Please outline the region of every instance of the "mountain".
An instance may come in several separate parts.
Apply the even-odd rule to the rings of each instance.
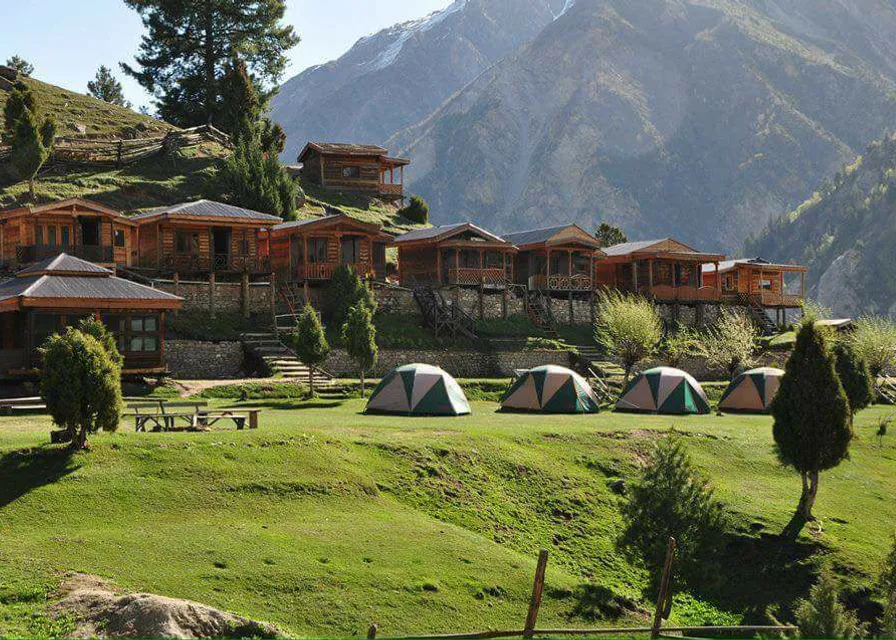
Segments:
[[[896,138],[888,136],[870,145],[852,164],[842,168],[803,204],[772,222],[760,236],[746,243],[749,254],[766,256],[778,260],[799,259],[811,267],[807,277],[810,296],[839,316],[854,317],[864,312],[886,314],[896,317],[896,264],[893,259],[896,245]]]
[[[310,68],[284,83],[272,102],[272,117],[284,127],[289,141],[282,157],[286,161],[293,161],[305,142],[311,140],[356,141],[382,144],[396,132],[416,123],[430,114],[447,98],[498,60],[533,37],[562,11],[567,0],[457,0],[445,9],[418,20],[400,24],[361,39],[338,60]]]
[[[394,135],[387,145],[414,160],[408,172],[412,191],[428,199],[436,222],[469,218],[500,231],[576,220],[589,229],[606,218],[636,237],[672,235],[707,248],[739,252],[742,242],[769,220],[803,200],[819,182],[893,124],[896,103],[896,6],[889,0],[579,0],[529,42],[478,76],[420,123]]]

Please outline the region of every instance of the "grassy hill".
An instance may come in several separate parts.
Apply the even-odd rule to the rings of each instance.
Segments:
[[[621,499],[608,486],[618,478],[631,479],[657,439],[672,426],[683,434],[699,468],[710,475],[732,521],[729,544],[720,559],[719,582],[693,593],[676,587],[673,620],[687,624],[764,620],[767,608],[786,621],[794,599],[804,595],[820,564],[829,564],[846,582],[852,603],[873,611],[868,589],[889,546],[896,512],[896,441],[886,439],[881,448],[873,435],[887,408],[872,408],[860,414],[851,458],[823,476],[816,510],[821,523],[791,546],[776,539],[794,509],[799,490],[799,477],[779,465],[774,455],[769,416],[671,417],[604,414],[588,417],[497,414],[493,402],[473,402],[473,417],[417,419],[361,415],[362,401],[268,401],[249,402],[264,409],[258,431],[187,434],[136,434],[129,427],[93,438],[91,451],[70,457],[46,445],[49,421],[40,417],[0,417],[0,635],[28,636],[68,631],[71,620],[50,621],[44,609],[65,572],[82,571],[113,579],[122,587],[194,599],[277,624],[293,635],[362,636],[371,623],[379,623],[381,635],[519,627],[525,614],[537,550],[551,552],[541,626],[572,626],[645,623],[651,607],[643,569],[630,563],[617,549]]]

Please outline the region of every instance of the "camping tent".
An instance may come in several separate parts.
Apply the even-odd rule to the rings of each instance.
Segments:
[[[667,367],[658,367],[642,373],[629,382],[616,405],[616,410],[621,411],[649,412],[667,414],[704,414],[710,411],[709,403],[701,386],[691,375],[678,369]]]
[[[440,368],[424,364],[410,364],[396,368],[384,377],[373,393],[367,404],[366,412],[396,414],[444,416],[454,416],[471,413],[470,407],[463,391],[454,378]]]
[[[780,369],[769,367],[764,367],[746,371],[735,378],[728,386],[719,403],[719,410],[754,412],[768,412],[770,404],[778,390],[784,371]]]
[[[554,365],[545,365],[523,372],[512,384],[501,400],[501,410],[516,411],[529,411],[549,413],[594,413],[599,411],[598,401],[593,391],[585,379],[578,374],[566,368]]]

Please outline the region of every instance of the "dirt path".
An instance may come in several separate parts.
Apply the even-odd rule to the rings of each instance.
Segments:
[[[196,395],[207,389],[223,386],[238,385],[245,383],[266,384],[289,383],[291,382],[298,383],[302,380],[298,378],[281,378],[244,378],[228,379],[206,380],[172,380],[171,383],[177,388],[180,397],[187,397]]]

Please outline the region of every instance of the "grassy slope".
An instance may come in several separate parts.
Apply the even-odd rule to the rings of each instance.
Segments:
[[[44,417],[0,418],[0,635],[60,631],[42,615],[45,597],[66,570],[103,574],[124,586],[199,600],[280,624],[296,634],[361,634],[371,622],[379,622],[383,634],[447,631],[519,625],[525,611],[535,554],[541,546],[552,550],[542,625],[577,625],[605,618],[611,593],[641,602],[641,609],[613,620],[644,619],[643,573],[620,557],[613,543],[620,530],[618,499],[607,487],[608,481],[630,476],[660,430],[674,426],[685,433],[699,467],[710,473],[740,532],[722,559],[722,584],[706,594],[678,595],[675,616],[688,622],[733,621],[744,611],[771,603],[787,604],[806,590],[811,567],[808,554],[822,551],[855,587],[866,584],[886,551],[896,508],[891,498],[896,487],[896,442],[879,448],[873,436],[875,420],[887,411],[877,407],[860,415],[852,458],[823,476],[817,511],[825,530],[784,549],[769,535],[783,528],[797,499],[798,478],[775,462],[768,417],[711,416],[682,418],[604,414],[594,417],[545,417],[495,414],[493,402],[474,402],[474,416],[456,419],[400,419],[359,415],[360,399],[339,403],[253,402],[266,409],[258,432],[221,432],[202,434],[135,434],[128,429],[95,437],[92,451],[67,460],[45,446],[47,426]]]

